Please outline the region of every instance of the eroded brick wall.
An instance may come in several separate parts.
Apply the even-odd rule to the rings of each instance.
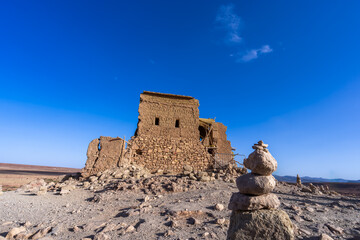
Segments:
[[[197,139],[185,138],[155,137],[147,136],[138,136],[129,141],[127,149],[128,152],[131,156],[132,161],[144,166],[151,171],[157,171],[159,168],[165,171],[178,172],[183,172],[183,165],[189,165],[198,171],[203,171],[209,168],[212,164],[210,160],[210,156],[206,151],[203,145]]]
[[[93,174],[118,167],[122,160],[124,153],[124,146],[125,142],[122,138],[117,138],[107,137],[101,136],[100,138],[92,140],[89,145],[87,153],[87,159],[86,164],[82,171],[84,176]]]
[[[188,97],[181,97],[161,96],[144,93],[140,95],[139,114],[139,119],[137,131],[137,135],[141,136],[146,135],[155,136],[166,136],[178,138],[178,137],[185,138],[190,138],[197,139],[199,135],[198,129],[199,121],[199,109],[198,111],[199,104],[198,100]],[[158,125],[155,124],[158,118]],[[178,126],[175,125],[178,120]]]
[[[232,149],[230,141],[227,140],[227,136],[226,133],[227,127],[223,124],[219,122],[215,122],[213,128],[213,136],[214,142],[217,147],[216,152],[219,153],[223,153],[230,154],[232,153]]]
[[[203,145],[199,141],[199,101],[191,97],[145,92],[140,95],[139,114],[139,120],[136,135],[128,144],[128,152],[131,152],[131,160],[135,161],[137,164],[141,164],[151,171],[155,171],[159,169],[175,172],[181,172],[184,165],[191,165],[197,170],[207,170],[211,165],[210,156]]]

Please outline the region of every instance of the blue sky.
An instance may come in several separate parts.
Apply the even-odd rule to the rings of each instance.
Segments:
[[[360,179],[360,124],[360,32],[359,1],[142,1],[15,1],[1,2],[0,16],[0,162],[76,167],[81,168],[85,165],[87,144],[99,135],[131,137],[136,128],[140,93],[144,90],[189,95],[200,100],[200,117],[214,117],[228,126],[228,136],[239,153],[249,154],[253,143],[261,139],[270,144],[269,149],[279,162],[278,175],[304,175],[332,178]]]

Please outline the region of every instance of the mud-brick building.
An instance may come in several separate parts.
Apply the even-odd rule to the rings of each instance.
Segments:
[[[197,170],[205,170],[214,166],[214,155],[218,153],[225,153],[230,155],[232,152],[231,144],[226,138],[226,126],[211,119],[199,119],[199,101],[189,96],[185,96],[144,91],[140,96],[138,124],[135,135],[128,144],[128,150],[132,160],[139,164],[143,165],[150,170],[155,171],[159,169],[176,172],[182,171],[184,165],[191,165]],[[228,157],[229,162],[232,157]]]
[[[185,96],[144,91],[140,96],[139,112],[137,128],[134,136],[128,142],[125,150],[125,139],[106,137],[101,137],[92,141],[89,145],[87,155],[88,159],[83,170],[84,173],[91,174],[111,168],[115,168],[126,161],[133,161],[143,166],[152,172],[161,169],[168,172],[181,172],[184,165],[189,165],[198,171],[203,171],[213,167],[217,167],[226,164],[233,163],[232,149],[231,145],[226,136],[226,131],[227,127],[213,119],[209,119],[199,118],[199,101],[189,96]]]

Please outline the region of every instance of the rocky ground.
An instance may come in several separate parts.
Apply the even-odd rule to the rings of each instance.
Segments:
[[[236,175],[234,171],[212,173],[192,173],[189,169],[185,171],[186,175],[164,175],[161,171],[156,175],[152,175],[140,168],[132,166],[113,172],[107,172],[79,180],[72,178],[58,182],[36,181],[15,191],[4,192],[0,197],[0,236],[9,238],[22,239],[226,239],[231,211],[227,209],[227,205],[233,192],[238,191],[234,182]],[[324,233],[335,239],[360,239],[360,198],[341,196],[324,188],[316,187],[304,187],[283,183],[278,183],[275,192],[279,196],[281,203],[281,209],[287,212],[296,228],[298,239],[319,239],[320,235]]]
[[[61,175],[79,172],[81,170],[79,169],[56,167],[40,166],[32,165],[16,164],[0,163],[0,183],[2,186],[3,190],[14,190],[25,184],[26,184],[39,178],[48,179],[48,180],[55,179]]]

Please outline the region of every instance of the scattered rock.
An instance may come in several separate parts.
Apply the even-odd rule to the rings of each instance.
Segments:
[[[225,208],[226,207],[222,204],[219,203],[215,205],[214,209],[218,211],[223,211]]]
[[[193,225],[197,225],[200,224],[200,221],[197,219],[193,217],[191,217],[188,219],[188,223]]]
[[[216,223],[220,225],[223,225],[226,221],[226,219],[224,218],[220,218],[216,220]]]
[[[60,194],[60,195],[64,195],[69,193],[71,191],[75,189],[75,186],[73,185],[68,185],[61,187]]]
[[[22,226],[23,227],[17,227],[10,230],[7,234],[5,238],[8,239],[12,239],[18,234],[22,232],[25,232],[26,230],[26,228]]]
[[[331,232],[335,233],[336,234],[343,234],[343,229],[339,227],[334,226],[329,224],[325,224],[325,226],[327,226]]]
[[[333,238],[332,238],[328,235],[324,233],[323,233],[319,236],[319,240],[333,240]]]
[[[43,237],[48,233],[51,231],[52,227],[47,227],[45,228],[40,230],[35,233],[31,238],[32,239],[39,239]]]
[[[126,228],[125,232],[127,233],[131,233],[136,231],[135,227],[131,225],[130,225]]]
[[[94,236],[94,240],[110,240],[111,238],[110,236],[105,233],[101,233],[103,232],[99,233]]]

